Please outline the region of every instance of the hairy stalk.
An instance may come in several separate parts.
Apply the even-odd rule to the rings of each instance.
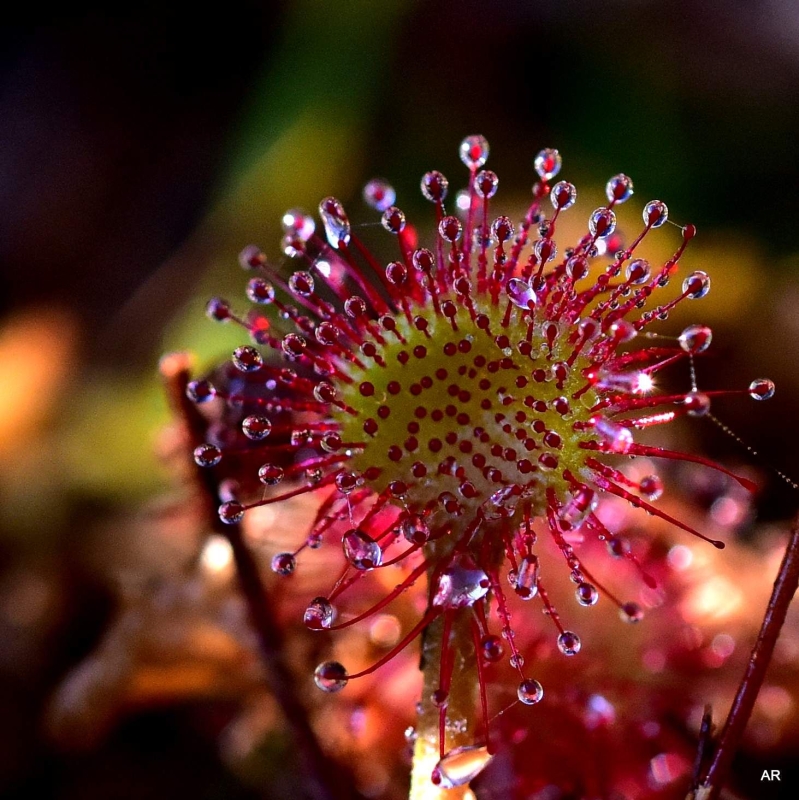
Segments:
[[[439,709],[432,700],[432,695],[440,687],[444,623],[444,619],[438,618],[429,625],[424,634],[422,649],[422,668],[424,679],[413,761],[410,800],[434,800],[438,799],[455,800],[463,797],[469,786],[446,789],[436,786],[431,780],[431,774],[440,757],[439,744]],[[448,700],[444,752],[473,743],[475,731],[475,688],[477,684],[477,669],[471,630],[472,608],[464,608],[454,613],[449,640],[452,663],[452,681]]]
[[[256,561],[245,543],[240,525],[223,525],[215,511],[221,499],[212,470],[197,469],[197,479],[208,508],[208,520],[213,530],[225,536],[231,544],[238,579],[258,641],[269,690],[280,707],[297,751],[304,796],[312,800],[345,800],[358,796],[349,779],[327,759],[309,722],[307,712],[296,691],[296,682],[283,656],[283,639]],[[161,369],[171,407],[184,423],[190,438],[190,450],[202,442],[205,425],[195,405],[186,398],[186,390],[190,377],[188,355],[174,354],[162,360]]]
[[[727,779],[731,766],[769,666],[780,631],[784,623],[789,606],[799,584],[799,517],[795,522],[777,575],[758,638],[753,648],[747,667],[732,705],[704,780],[697,791],[689,796],[689,800],[716,800]]]

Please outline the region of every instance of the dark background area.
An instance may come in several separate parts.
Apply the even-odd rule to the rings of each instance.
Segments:
[[[486,4],[463,0],[433,2],[231,2],[212,7],[144,2],[126,8],[80,2],[59,10],[20,6],[5,12],[0,49],[0,326],[32,312],[45,336],[30,343],[30,358],[62,360],[66,376],[53,406],[25,436],[42,435],[46,443],[83,440],[75,472],[21,459],[12,447],[0,459],[4,509],[0,522],[0,572],[7,576],[30,563],[58,584],[63,605],[34,643],[13,647],[14,627],[4,622],[1,634],[10,637],[0,668],[0,795],[52,797],[254,797],[221,767],[214,748],[215,712],[183,707],[136,718],[115,732],[95,754],[74,759],[56,752],[41,732],[41,709],[62,675],[92,648],[115,608],[111,590],[87,568],[78,546],[87,519],[102,517],[146,498],[153,484],[114,482],[126,470],[118,465],[104,478],[105,441],[137,470],[136,441],[114,442],[120,431],[85,426],[97,403],[155,388],[155,362],[203,296],[215,269],[223,285],[239,285],[236,251],[253,238],[276,253],[281,202],[310,206],[330,192],[352,202],[373,172],[391,177],[406,211],[421,209],[417,178],[432,165],[456,173],[456,145],[465,134],[482,131],[493,145],[490,165],[510,191],[523,198],[533,180],[532,155],[542,146],[558,146],[579,186],[602,186],[609,175],[622,170],[636,179],[637,201],[662,196],[677,220],[694,222],[719,258],[705,265],[717,287],[746,279],[747,296],[712,312],[719,354],[702,369],[709,386],[743,386],[762,373],[776,379],[779,392],[766,412],[750,403],[724,402],[723,417],[765,460],[792,476],[799,475],[796,441],[799,256],[795,222],[799,215],[799,17],[792,2],[592,2],[522,1]],[[796,492],[774,477],[759,502],[761,519],[784,519],[796,508]],[[696,433],[704,453],[746,462],[739,445],[708,425]],[[115,424],[140,429],[136,408],[124,407]],[[9,379],[0,390],[11,397],[18,389]],[[69,357],[59,348],[69,329]]]

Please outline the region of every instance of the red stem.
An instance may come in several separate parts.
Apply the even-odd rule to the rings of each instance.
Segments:
[[[762,685],[790,604],[799,584],[799,517],[795,522],[777,575],[758,638],[753,649],[744,675],[722,731],[712,760],[703,783],[704,794],[699,795],[704,800],[716,800],[726,780],[749,718]]]
[[[245,541],[240,526],[222,524],[216,511],[220,501],[217,484],[212,470],[197,468],[197,478],[208,507],[208,518],[214,531],[226,537],[231,545],[239,583],[259,645],[268,687],[280,707],[297,751],[304,794],[311,800],[345,800],[358,797],[348,777],[326,757],[309,722],[307,712],[296,690],[297,683],[284,658],[283,638],[257,563]],[[186,396],[186,387],[190,379],[188,359],[175,355],[162,362],[162,371],[171,406],[184,422],[190,437],[191,450],[204,440],[203,434],[206,424],[196,407]]]

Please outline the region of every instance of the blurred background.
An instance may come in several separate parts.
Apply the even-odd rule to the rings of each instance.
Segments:
[[[270,771],[243,769],[228,740],[246,695],[268,720],[276,713],[251,700],[260,679],[246,647],[246,625],[215,595],[165,594],[163,609],[182,604],[184,625],[164,634],[157,659],[180,650],[192,614],[204,619],[195,659],[142,675],[132,690],[79,671],[102,651],[112,663],[108,641],[130,622],[130,610],[185,576],[198,557],[224,567],[225,552],[208,550],[197,520],[177,500],[158,358],[171,349],[191,349],[206,367],[242,341],[238,331],[211,324],[202,313],[206,298],[217,293],[244,304],[238,251],[254,241],[279,263],[280,214],[292,205],[312,209],[328,193],[340,197],[354,219],[374,221],[360,199],[361,186],[377,173],[391,181],[409,218],[431,218],[417,185],[423,171],[440,168],[456,187],[466,179],[456,148],[465,134],[484,133],[492,147],[489,166],[500,175],[500,204],[517,216],[529,200],[533,156],[542,146],[558,147],[565,158],[562,176],[578,184],[584,218],[608,177],[622,170],[635,180],[635,207],[654,197],[668,202],[672,219],[699,227],[684,263],[711,274],[710,295],[664,324],[678,334],[681,321],[704,321],[715,330],[712,354],[700,364],[700,387],[741,388],[762,375],[776,380],[777,396],[762,407],[743,396],[717,402],[715,413],[763,457],[757,460],[729,436],[698,419],[684,435],[692,451],[758,470],[763,488],[751,513],[735,522],[741,542],[778,541],[798,497],[768,466],[799,477],[796,422],[799,405],[799,240],[799,17],[791,0],[649,2],[645,0],[513,0],[488,4],[465,0],[231,1],[218,7],[144,2],[117,7],[78,1],[58,11],[17,5],[5,14],[0,59],[0,791],[2,797],[259,797],[291,792]],[[273,763],[287,745],[278,735],[258,741]],[[755,763],[771,763],[767,742]],[[773,763],[793,753],[784,741]],[[752,611],[755,632],[762,605]]]

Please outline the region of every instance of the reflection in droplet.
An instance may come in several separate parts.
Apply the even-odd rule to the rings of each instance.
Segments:
[[[465,785],[482,772],[493,757],[485,746],[470,745],[456,748],[447,753],[438,763],[433,772],[432,781],[442,788],[449,789]]]
[[[581,650],[581,641],[579,637],[576,633],[569,631],[565,631],[559,635],[557,642],[558,649],[565,655],[570,656],[576,655]]]
[[[334,693],[339,691],[345,687],[348,682],[348,678],[346,670],[340,662],[332,661],[327,661],[319,665],[314,672],[314,681],[319,689],[329,693]]]
[[[749,395],[756,400],[764,400],[769,399],[774,396],[775,390],[775,383],[769,379],[756,379],[750,383],[748,390]]]
[[[394,204],[396,197],[396,193],[393,187],[386,181],[377,177],[368,182],[363,189],[363,196],[366,203],[376,210],[382,212]]]
[[[304,613],[303,620],[306,626],[312,630],[322,630],[330,628],[335,618],[335,609],[326,597],[317,597],[309,604]]]
[[[547,181],[554,177],[560,172],[562,165],[562,157],[557,149],[549,148],[545,148],[538,152],[534,160],[534,167],[541,179]]]
[[[439,578],[437,588],[432,601],[434,606],[455,609],[472,605],[487,594],[490,583],[486,574],[483,570],[466,568],[457,563],[453,563]]]
[[[542,686],[537,680],[531,679],[526,679],[521,682],[518,687],[517,692],[518,699],[523,703],[527,705],[533,705],[539,702],[543,697],[544,692]]]
[[[476,169],[482,167],[485,163],[489,154],[489,145],[486,139],[481,135],[472,135],[465,138],[461,143],[459,149],[459,154],[462,161],[469,169]]]
[[[377,542],[364,532],[358,529],[352,529],[344,535],[342,542],[345,556],[351,565],[359,570],[369,570],[379,566],[382,562],[382,551]]]

